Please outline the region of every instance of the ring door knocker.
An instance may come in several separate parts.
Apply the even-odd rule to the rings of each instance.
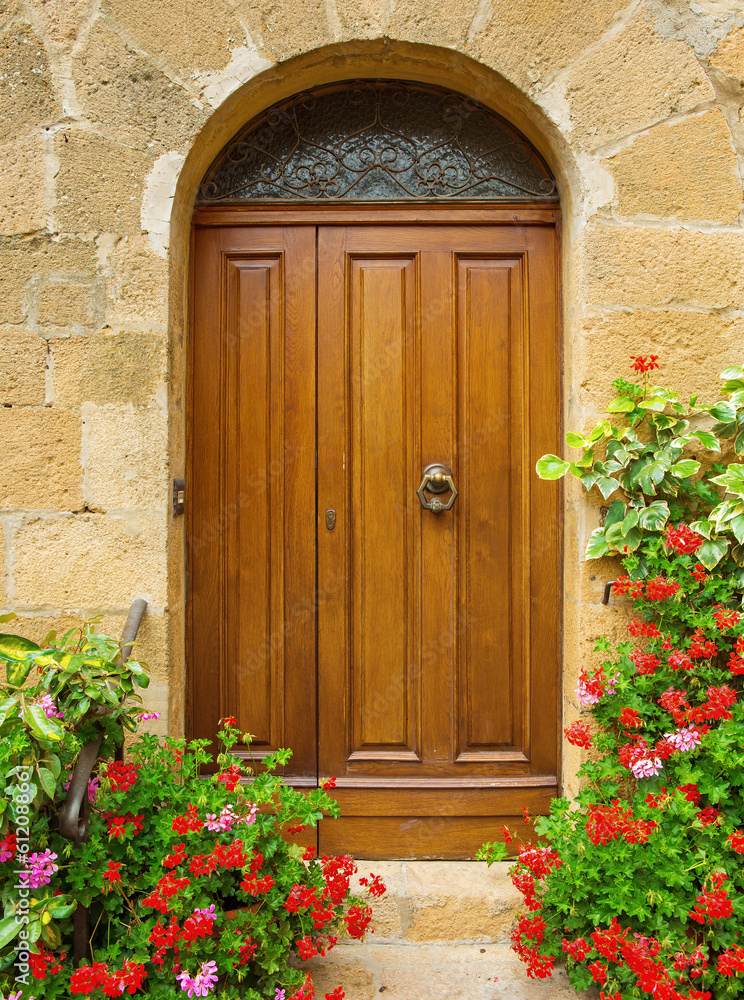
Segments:
[[[416,491],[423,509],[438,513],[451,509],[457,497],[458,492],[455,486],[451,470],[445,465],[435,463],[427,466],[423,471],[421,483]],[[425,496],[425,492],[437,495],[449,491],[450,495],[446,503],[436,497],[430,499]]]

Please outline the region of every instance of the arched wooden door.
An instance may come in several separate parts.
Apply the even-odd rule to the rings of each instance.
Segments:
[[[234,714],[253,738],[255,758],[286,745],[294,751],[286,777],[300,788],[334,776],[342,817],[320,826],[319,850],[368,857],[469,857],[504,824],[519,827],[523,804],[533,813],[544,812],[558,785],[560,626],[560,518],[558,490],[532,475],[537,456],[557,449],[560,411],[556,206],[460,204],[251,205],[201,207],[195,215],[188,492],[190,732],[212,737],[219,717]],[[423,470],[438,462],[452,474],[438,495]]]

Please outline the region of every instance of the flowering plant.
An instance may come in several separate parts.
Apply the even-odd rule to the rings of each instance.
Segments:
[[[71,671],[73,691],[41,674],[55,695],[47,705],[38,686],[12,686],[0,694],[13,702],[6,715],[7,737],[2,752],[10,767],[0,808],[4,822],[0,839],[0,883],[4,913],[0,926],[0,991],[16,1000],[51,1000],[58,997],[205,997],[219,994],[220,1000],[302,1000],[313,996],[312,985],[300,963],[333,947],[340,932],[363,938],[372,916],[367,900],[386,891],[379,878],[362,879],[364,897],[351,895],[350,882],[357,869],[350,857],[321,857],[286,839],[339,810],[324,788],[301,792],[288,787],[276,771],[289,761],[290,751],[280,749],[257,764],[236,755],[233,748],[241,737],[234,719],[224,719],[216,774],[199,773],[213,761],[204,741],[165,740],[143,733],[130,748],[127,763],[100,759],[88,789],[89,837],[78,849],[60,835],[55,817],[64,782],[82,742],[91,705],[109,700],[97,687],[111,691],[106,671],[81,689],[75,671],[93,668],[6,635],[0,642],[10,675],[16,662],[35,663],[49,655],[59,670]],[[78,905],[89,908],[89,960],[76,969],[72,961],[73,913]],[[18,953],[28,953],[28,975],[18,975]],[[116,699],[117,710],[136,724],[136,710],[123,708]],[[131,677],[141,678],[142,665],[129,663]],[[117,733],[109,726],[106,737],[112,750]]]
[[[632,603],[628,640],[614,645],[603,637],[596,646],[601,662],[582,670],[575,698],[594,724],[577,719],[563,732],[570,743],[594,751],[579,770],[583,787],[574,801],[554,799],[549,816],[536,819],[535,830],[548,842],[520,845],[511,877],[524,896],[526,909],[512,933],[513,946],[533,977],[549,977],[557,960],[564,961],[574,987],[598,986],[602,1000],[627,1000],[648,995],[658,1000],[718,1000],[744,993],[744,947],[740,915],[744,910],[744,714],[741,695],[744,684],[744,477],[737,461],[704,469],[698,461],[680,457],[693,440],[710,451],[732,441],[736,455],[744,452],[744,368],[724,371],[724,403],[697,407],[697,415],[710,414],[714,427],[690,431],[689,412],[682,413],[676,393],[648,386],[647,375],[658,359],[634,358],[642,382],[622,382],[623,398],[609,409],[624,414],[629,426],[609,427],[593,439],[608,441],[604,457],[588,456],[580,476],[589,490],[597,484],[606,497],[622,491],[614,519],[594,533],[587,555],[591,558],[608,551],[622,551],[625,574],[613,583],[613,594]],[[485,845],[482,856],[491,861],[505,857],[504,845]],[[615,482],[600,484],[593,474]]]

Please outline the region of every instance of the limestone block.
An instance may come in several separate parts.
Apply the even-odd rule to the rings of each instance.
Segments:
[[[94,318],[94,290],[91,283],[67,279],[50,279],[40,286],[37,299],[38,305],[37,320],[40,325],[66,326],[83,326],[90,325]]]
[[[691,109],[715,96],[707,77],[690,48],[684,42],[663,40],[654,30],[643,14],[639,14],[619,35],[611,37],[593,49],[573,66],[567,76],[566,91],[575,135],[585,147],[592,148]]]
[[[724,39],[718,45],[717,52],[711,55],[710,60],[715,67],[744,86],[744,25],[735,29]]]
[[[71,412],[49,408],[3,407],[0,411],[0,439],[4,443],[0,459],[2,470],[0,477],[0,509],[77,510],[82,507],[82,469],[80,464],[81,430],[80,415]]]
[[[97,265],[95,244],[74,238],[45,236],[15,237],[0,242],[0,323],[22,323],[35,300],[37,286],[47,280],[60,279],[94,279]]]
[[[29,25],[17,21],[8,25],[0,34],[0,118],[5,136],[22,135],[35,129],[42,124],[55,120],[62,112],[54,97],[47,56],[42,42],[34,35]]]
[[[392,1000],[471,1000],[564,1000],[578,1000],[577,994],[569,987],[567,977],[560,970],[546,981],[533,981],[528,978],[524,967],[510,950],[508,943],[499,944],[442,946],[422,945],[414,948],[370,944],[368,948],[370,964],[373,960],[379,967],[379,981],[386,997]]]
[[[697,306],[728,307],[741,302],[744,295],[744,233],[716,232],[704,233],[673,228],[669,229],[613,226],[597,224],[586,227],[582,249],[582,277],[585,301],[592,306],[663,306],[672,303],[686,302]]]
[[[106,321],[113,326],[126,329],[161,328],[165,331],[168,315],[168,289],[169,285],[168,262],[154,253],[146,236],[131,236],[119,241],[107,260],[106,270],[108,295]]]
[[[61,229],[73,232],[103,231],[123,234],[140,231],[140,209],[144,179],[149,169],[151,158],[125,144],[95,133],[79,130],[59,132],[55,138],[55,148],[60,165],[57,181],[57,204],[55,217]]]
[[[489,870],[485,863],[434,862],[430,863],[406,863],[406,891],[412,902],[413,913],[410,925],[405,933],[408,942],[477,940],[488,941],[497,939],[507,932],[521,899],[506,876],[503,866]]]
[[[162,73],[155,64],[135,51],[102,19],[93,25],[82,51],[77,53],[73,63],[77,96],[88,118],[121,140],[144,149],[151,143],[168,150],[182,148],[199,129],[207,117],[207,112],[197,107],[192,98],[179,86]]]
[[[670,125],[663,124],[640,136],[627,148],[603,162],[611,171],[615,181],[617,210],[623,215],[646,214],[683,220],[703,220],[730,223],[737,222],[742,200],[742,189],[736,174],[737,161],[726,122],[719,110],[712,110],[707,113]]]
[[[42,646],[50,633],[56,633],[55,638],[49,641],[56,644],[61,642],[64,636],[71,630],[78,630],[83,626],[84,618],[79,614],[70,613],[66,614],[54,614],[47,616],[31,615],[20,615],[3,627],[6,632],[22,636]]]
[[[577,362],[587,377],[579,385],[578,402],[583,408],[593,402],[598,412],[603,412],[613,392],[609,382],[619,374],[630,375],[630,355],[655,353],[659,355],[660,369],[653,374],[658,383],[678,391],[685,402],[694,394],[711,403],[719,398],[720,373],[726,366],[740,362],[741,346],[744,342],[744,318],[678,309],[654,310],[635,309],[626,311],[590,312],[584,318],[580,333],[581,355]]]
[[[28,0],[29,6],[34,12],[43,26],[47,38],[56,48],[67,49],[73,44],[78,35],[80,28],[90,15],[93,4],[92,0]]]
[[[199,4],[184,0],[139,0],[135,5],[128,0],[104,0],[102,11],[109,14],[124,31],[135,38],[147,52],[188,74],[221,68],[229,62],[231,48],[245,43],[245,34],[231,4],[223,0],[200,0]]]
[[[325,993],[330,993],[339,986],[343,987],[346,1000],[371,1000],[378,997],[377,989],[373,981],[373,974],[364,961],[366,950],[363,946],[348,944],[338,944],[326,957],[303,962],[300,967],[311,974],[316,997],[321,998]]]
[[[169,612],[148,606],[142,620],[132,652],[132,657],[146,663],[151,678],[159,683],[167,685],[171,679],[169,637]],[[125,612],[118,615],[104,615],[100,623],[96,627],[97,633],[108,635],[120,639],[128,610],[128,606]],[[147,692],[143,692],[144,699]]]
[[[621,602],[611,598],[607,607],[597,603],[581,604],[578,611],[578,643],[575,647],[581,666],[597,666],[607,658],[607,654],[599,654],[594,651],[597,641],[605,636],[614,644],[633,640],[628,631],[628,624],[634,616],[633,605],[625,601]],[[575,684],[570,684],[566,680],[573,702]]]
[[[410,0],[405,4],[392,4],[388,33],[391,37],[408,41],[450,46],[462,46],[465,42],[474,16],[478,8],[477,0],[415,0]],[[340,4],[345,10],[348,4]]]
[[[302,52],[333,42],[334,38],[327,13],[329,5],[325,0],[283,0],[282,4],[270,0],[240,0],[239,9],[245,18],[252,37],[263,45],[266,57],[280,61]],[[340,14],[345,4],[340,0],[335,0],[332,6]],[[365,6],[377,6],[375,0]]]
[[[85,402],[100,404],[114,402],[141,405],[152,400],[158,387],[165,378],[166,366],[165,346],[162,338],[156,334],[103,331],[89,336],[74,336],[67,339],[56,339],[50,342],[53,359],[53,379],[55,404],[67,406],[77,406]]]
[[[473,39],[467,53],[493,67],[521,86],[545,86],[563,69],[571,64],[588,46],[597,41],[627,5],[620,0],[528,0],[518,3],[507,0],[493,0],[488,19],[476,16],[470,29]]]
[[[45,398],[45,372],[47,360],[47,343],[37,335],[19,326],[0,326],[0,405],[8,404],[43,405]]]
[[[117,517],[91,514],[28,521],[16,534],[14,553],[14,579],[17,603],[22,606],[98,609],[114,608],[128,609],[134,596],[146,596],[158,608],[166,605],[166,529],[164,517],[149,515],[133,515]]]
[[[87,507],[96,510],[129,509],[166,509],[168,500],[167,459],[167,416],[159,407],[137,409],[113,404],[98,407],[87,403],[83,408],[83,426],[86,476],[85,495]]]
[[[0,146],[0,175],[3,180],[0,189],[0,235],[30,233],[44,228],[45,223],[43,137],[33,136]]]

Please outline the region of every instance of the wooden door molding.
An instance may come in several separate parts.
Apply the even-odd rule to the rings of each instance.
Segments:
[[[194,254],[194,314],[191,361],[188,533],[190,736],[213,738],[219,718],[233,714],[240,728],[254,735],[251,754],[257,758],[288,744],[294,752],[287,774],[316,782],[315,589],[315,227],[276,227],[248,230],[213,228],[196,232]]]
[[[558,210],[543,205],[328,204],[199,209],[195,214],[194,303],[190,427],[189,614],[190,735],[211,735],[219,715],[238,714],[243,726],[261,735],[260,755],[283,741],[296,751],[289,779],[300,786],[334,775],[342,819],[321,824],[320,849],[374,857],[468,857],[504,823],[519,831],[523,804],[533,813],[545,812],[560,783],[561,571],[561,492],[532,473],[538,456],[559,449],[561,433]],[[423,466],[436,460],[452,466],[459,492],[453,511],[439,515],[421,511],[415,492]],[[280,470],[247,516],[243,484],[280,457]],[[259,644],[261,668],[246,681],[245,654]],[[232,344],[265,346],[241,363]],[[299,439],[302,461],[285,461]],[[337,511],[333,531],[324,524],[328,509]]]

